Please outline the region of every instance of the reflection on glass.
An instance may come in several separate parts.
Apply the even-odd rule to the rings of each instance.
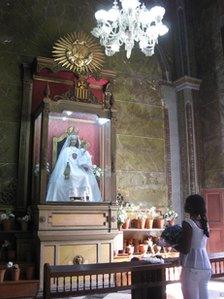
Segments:
[[[54,169],[50,177],[47,193],[46,201],[69,201],[73,199],[78,199],[88,201],[93,201],[97,202],[101,201],[101,196],[97,181],[93,172],[92,162],[91,157],[87,149],[81,147],[81,143],[77,134],[71,133],[66,139],[61,150]]]

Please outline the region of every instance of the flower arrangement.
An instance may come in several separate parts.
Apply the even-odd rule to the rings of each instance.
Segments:
[[[138,210],[136,216],[137,214],[137,218],[140,219],[146,219],[147,218],[147,214],[146,211],[142,210]]]
[[[9,251],[12,250],[12,244],[7,240],[1,240],[0,245],[0,258],[1,260],[5,260],[7,256]]]
[[[18,281],[20,276],[20,269],[18,264],[14,264],[13,262],[9,261],[7,264],[7,268],[10,270],[11,274],[11,280],[16,281]]]
[[[123,195],[120,193],[119,192],[116,196],[116,205],[121,205],[125,203],[125,201]]]
[[[182,227],[179,225],[175,225],[171,226],[167,226],[164,230],[161,235],[161,238],[168,244],[163,244],[163,246],[168,246],[172,245],[173,246],[179,244],[181,236],[182,231]]]
[[[126,208],[126,206],[120,205],[117,211],[117,219],[118,225],[122,225],[127,220],[128,216]]]
[[[22,217],[18,217],[17,220],[20,222],[24,222],[29,223],[27,222],[31,221],[31,216],[28,214],[26,214],[26,215]]]
[[[178,217],[178,213],[176,213],[173,209],[169,208],[167,208],[166,212],[164,214],[164,216],[163,216],[166,221],[170,221],[174,220]]]
[[[157,208],[153,206],[153,207],[150,208],[146,210],[146,212],[147,218],[152,219],[153,219],[158,216],[158,214],[156,209]]]
[[[9,261],[7,264],[7,268],[15,269],[19,269],[19,265],[17,264],[12,263],[14,262]]]
[[[117,222],[118,226],[120,226],[125,223],[128,218],[128,212],[130,205],[129,203],[125,202],[124,197],[120,194],[122,193],[118,193],[116,197],[116,205],[118,206],[117,215]]]
[[[1,222],[5,220],[12,219],[16,218],[15,217],[15,215],[13,214],[11,209],[6,209],[5,213],[1,213],[0,216],[0,220]]]
[[[1,249],[5,249],[11,247],[11,243],[7,240],[3,240],[1,245]]]
[[[103,176],[103,170],[99,167],[96,165],[92,165],[92,171],[94,175],[98,178],[101,178],[99,177]]]

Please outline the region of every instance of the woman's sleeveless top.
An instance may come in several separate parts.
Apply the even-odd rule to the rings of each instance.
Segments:
[[[192,230],[192,235],[191,248],[188,254],[184,255],[185,254],[181,255],[181,261],[182,267],[189,268],[193,268],[202,270],[207,269],[211,269],[211,266],[209,258],[207,252],[206,248],[207,240],[208,239],[203,230],[191,219],[186,219],[185,222],[186,222],[191,226]]]

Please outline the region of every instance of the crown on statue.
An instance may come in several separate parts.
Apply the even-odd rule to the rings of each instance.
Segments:
[[[70,127],[67,129],[67,133],[68,137],[70,135],[78,135],[79,133],[79,129],[78,129],[74,127]]]

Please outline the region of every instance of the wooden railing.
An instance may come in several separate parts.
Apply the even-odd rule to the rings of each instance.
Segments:
[[[54,298],[60,298],[72,296],[75,297],[89,294],[93,294],[115,292],[127,289],[131,289],[132,295],[132,299],[143,299],[150,298],[165,299],[166,297],[165,292],[166,284],[180,281],[180,276],[181,268],[178,263],[178,259],[173,259],[161,264],[150,264],[144,261],[94,264],[63,266],[50,266],[49,264],[45,264],[44,269],[44,292],[43,294],[45,299]],[[213,273],[212,278],[224,276],[224,253],[210,255],[210,259],[212,266]]]
[[[50,266],[49,264],[45,264],[44,269],[44,299],[55,298],[59,298],[73,296],[80,296],[90,294],[116,292],[121,290],[130,289],[132,290],[132,298],[138,299],[150,298],[148,297],[165,299],[165,290],[166,268],[175,266],[170,262],[155,265],[142,261],[138,261],[136,262],[124,262],[112,263],[94,264],[82,265],[60,266]]]

